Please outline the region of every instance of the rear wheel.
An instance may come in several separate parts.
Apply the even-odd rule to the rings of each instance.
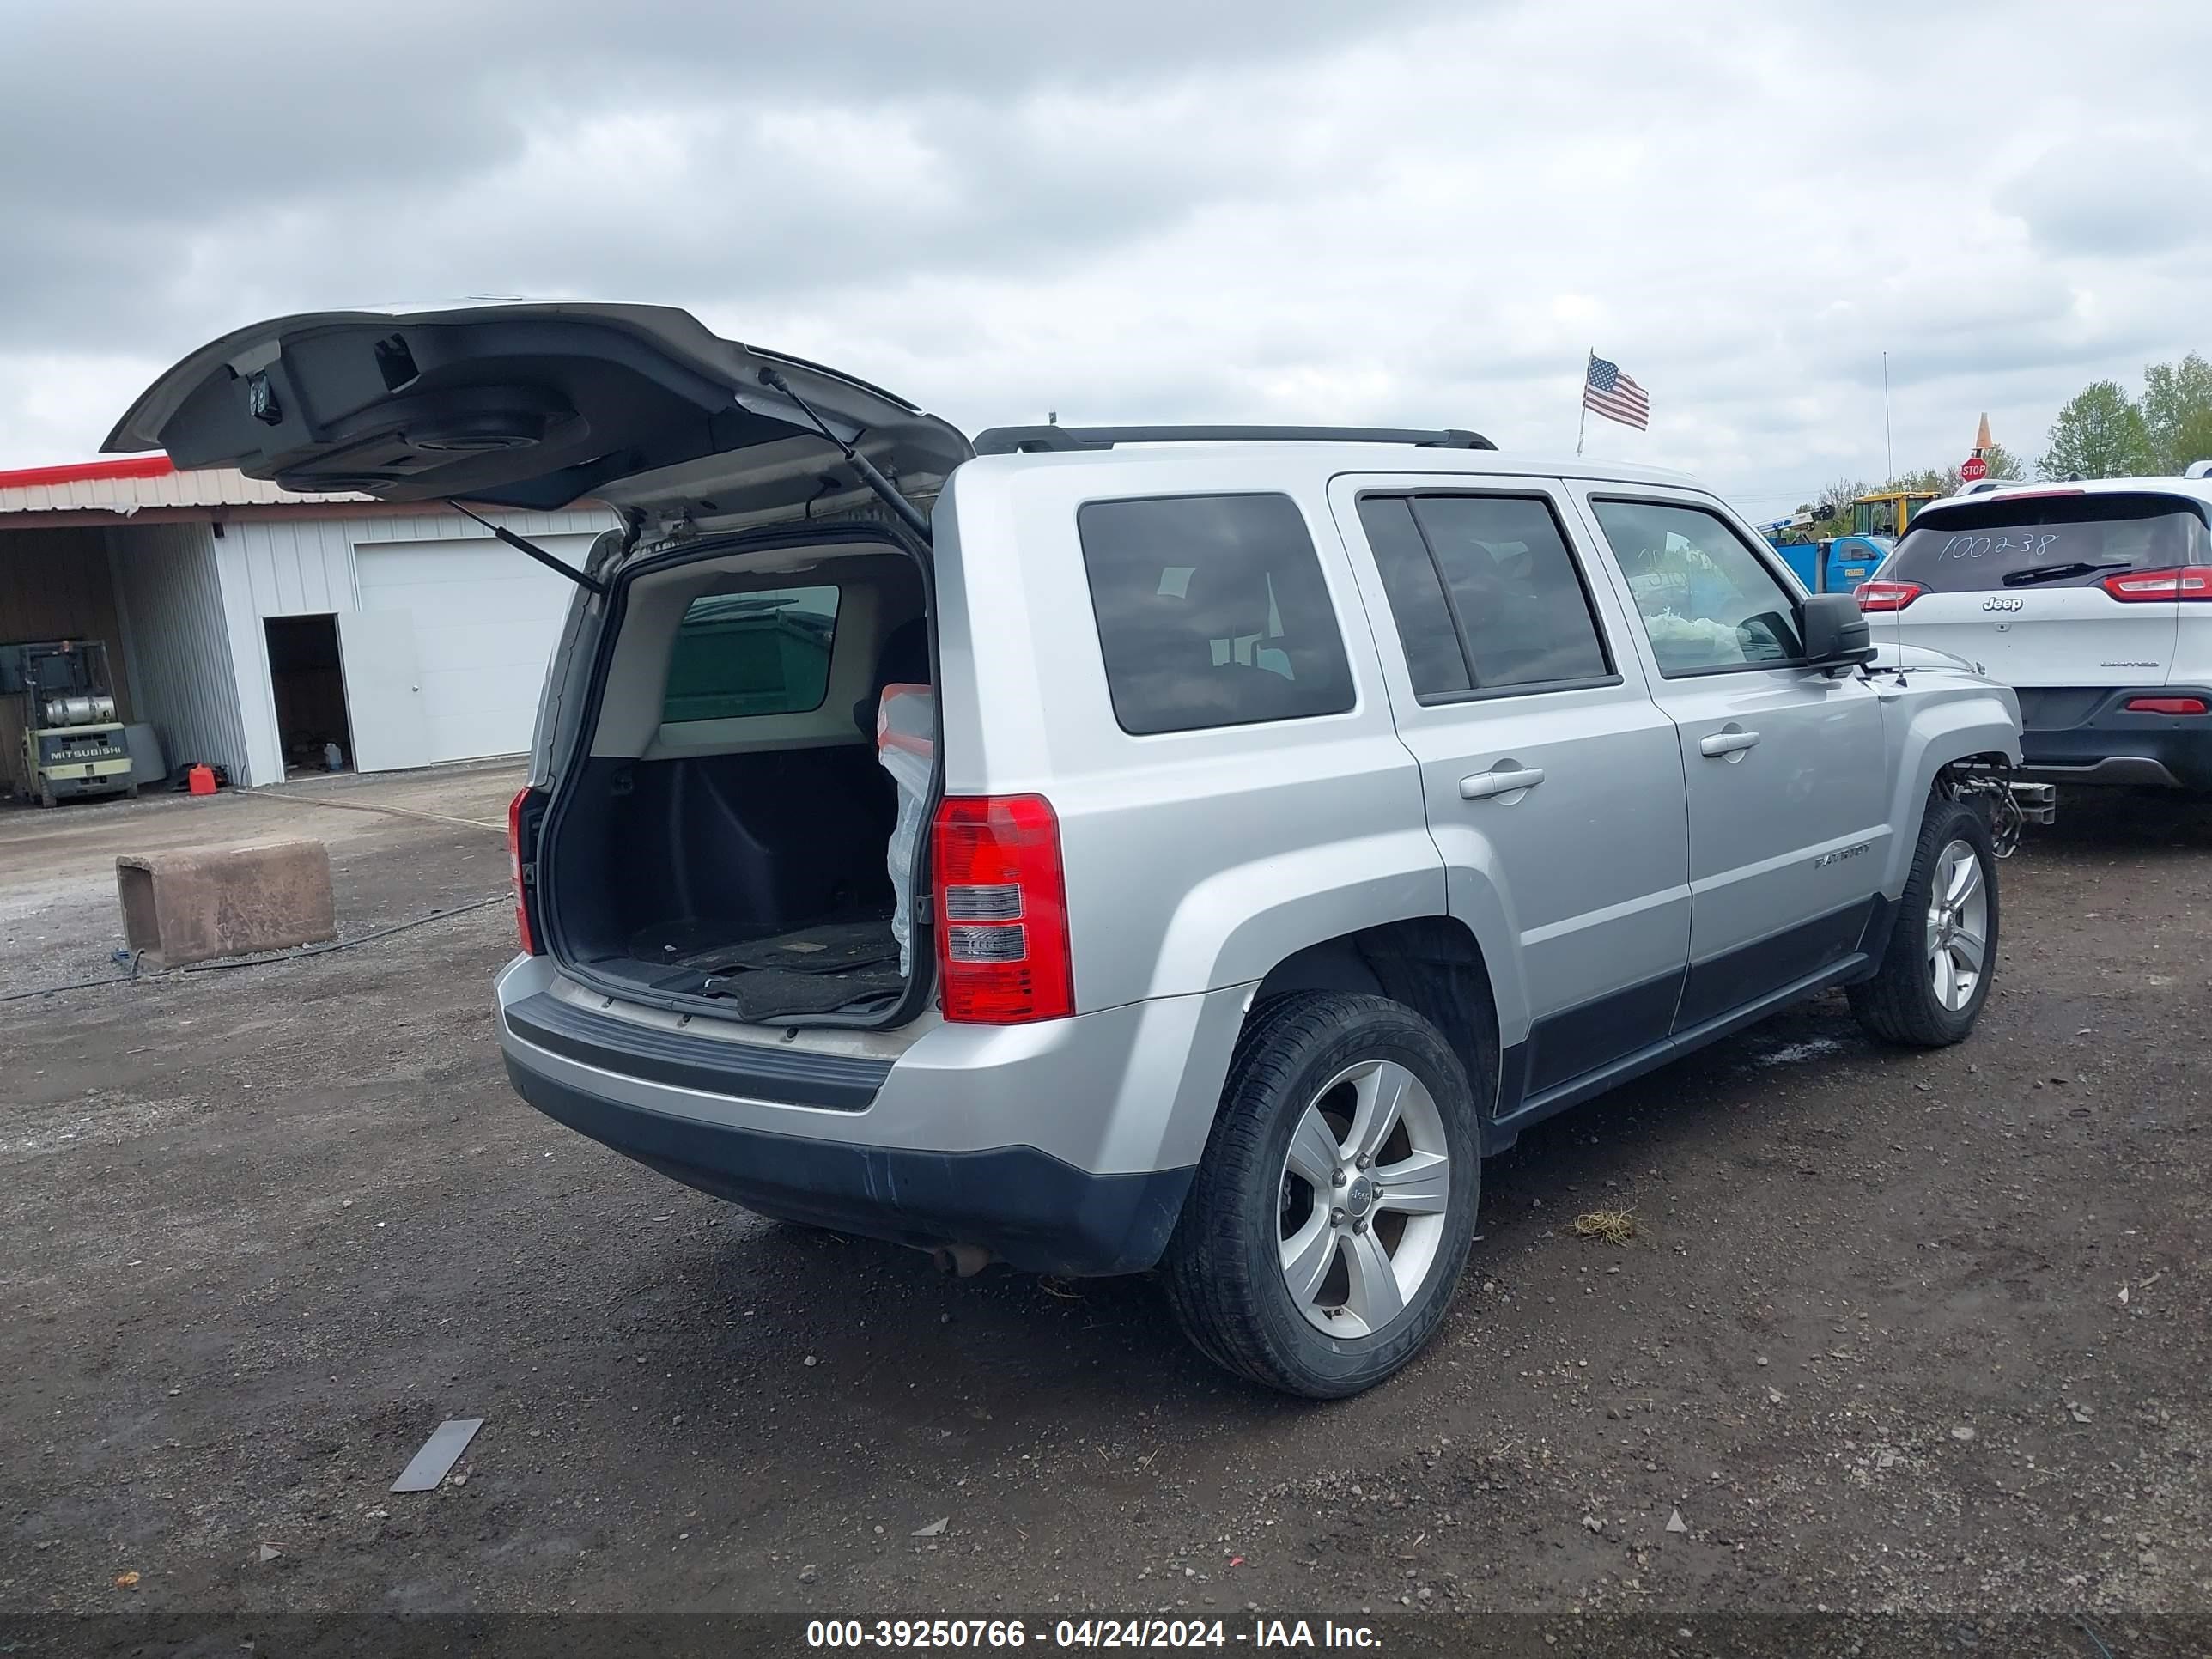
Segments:
[[[1999,929],[1996,859],[1987,820],[1975,807],[1939,795],[1931,798],[1881,969],[1874,978],[1849,988],[1851,1010],[1868,1033],[1886,1042],[1913,1047],[1940,1047],[1959,1042],[1969,1033],[1988,995],[1995,966]]]
[[[1240,1042],[1207,1149],[1164,1261],[1168,1293],[1182,1328],[1206,1354],[1231,1370],[1287,1393],[1322,1399],[1353,1395],[1394,1374],[1423,1347],[1440,1322],[1462,1271],[1474,1225],[1480,1185],[1474,1090],[1457,1056],[1435,1028],[1403,1005],[1381,997],[1310,992],[1270,1002],[1256,1012]]]

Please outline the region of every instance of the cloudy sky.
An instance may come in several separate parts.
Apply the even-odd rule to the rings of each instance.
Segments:
[[[87,457],[149,375],[228,326],[282,311],[491,292],[684,304],[726,334],[836,364],[897,390],[961,424],[1192,419],[1474,425],[1510,450],[1571,450],[1585,351],[1616,358],[1652,395],[1649,434],[1592,421],[1590,453],[1690,468],[1759,516],[1784,511],[1835,476],[1885,471],[1881,353],[1887,351],[1897,465],[1960,460],[1985,409],[2000,442],[2033,455],[2059,404],[2087,380],[2212,345],[2212,12],[2203,0],[1729,2],[1726,0],[1118,0],[1106,6],[823,0],[786,5],[543,0],[100,6],[16,0],[0,61],[0,468]]]

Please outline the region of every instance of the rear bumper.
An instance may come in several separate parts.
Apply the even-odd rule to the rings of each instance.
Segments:
[[[533,1071],[508,1055],[509,1079],[526,1101],[559,1122],[677,1181],[768,1215],[925,1249],[948,1244],[974,1245],[1024,1271],[1081,1276],[1139,1272],[1154,1266],[1165,1248],[1193,1176],[1192,1168],[1112,1176],[1088,1175],[1030,1147],[941,1153],[773,1134],[662,1114],[590,1093]]]
[[[764,1213],[921,1247],[973,1243],[1025,1270],[1098,1275],[1149,1268],[1164,1250],[1211,1127],[1249,988],[1155,999],[1038,1024],[993,1028],[920,1022],[898,1032],[779,1032],[623,1006],[580,990],[545,957],[514,961],[498,979],[501,1042],[514,1087],[546,1115],[679,1181]]]
[[[2023,763],[2015,775],[2027,781],[2061,783],[2212,789],[2212,715],[2177,715],[2130,712],[2124,706],[2131,699],[2148,696],[2200,698],[2212,708],[2212,688],[2192,686],[2116,688],[2096,694],[2028,692],[2022,696],[2024,715],[2033,721],[2040,710],[2065,710],[2065,723],[2026,726],[2021,740]]]
[[[90,775],[65,776],[48,775],[45,780],[47,788],[58,799],[123,793],[131,787],[131,781],[127,762],[107,771]]]

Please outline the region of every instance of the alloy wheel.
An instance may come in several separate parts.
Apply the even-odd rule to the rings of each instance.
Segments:
[[[1985,972],[1988,931],[1988,894],[1980,860],[1972,844],[1956,838],[1946,845],[1936,860],[1925,930],[1926,951],[1935,996],[1942,1007],[1954,1012],[1966,1008],[1972,1000]]]
[[[1297,1119],[1282,1173],[1278,1243],[1281,1269],[1292,1299],[1309,1322],[1330,1335],[1358,1339],[1381,1332],[1403,1314],[1431,1269],[1444,1231],[1449,1190],[1449,1156],[1441,1112],[1427,1088],[1407,1067],[1390,1061],[1365,1061],[1344,1069],[1323,1086]]]

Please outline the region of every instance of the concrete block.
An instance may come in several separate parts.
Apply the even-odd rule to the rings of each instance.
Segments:
[[[128,945],[150,969],[167,969],[210,959],[258,953],[336,939],[334,905],[327,847],[320,841],[303,839],[228,848],[203,848],[118,857],[118,884]]]

